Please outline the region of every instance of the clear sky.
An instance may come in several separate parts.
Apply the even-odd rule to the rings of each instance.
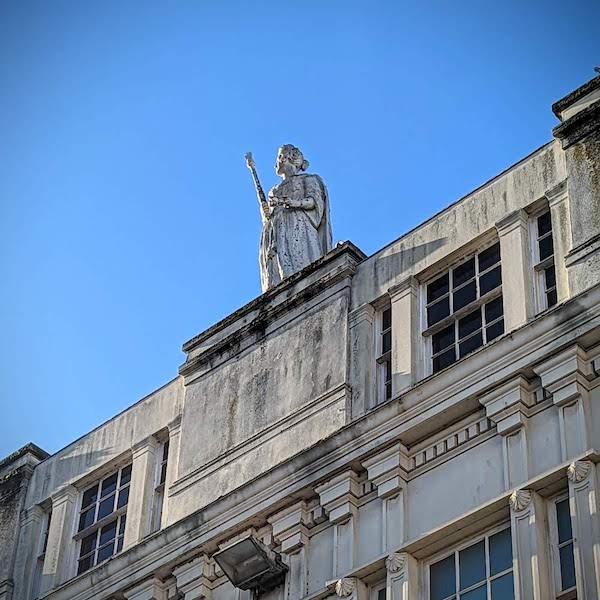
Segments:
[[[6,0],[0,6],[0,457],[31,440],[53,453],[176,376],[183,359],[181,344],[260,293],[257,255],[261,220],[243,153],[252,149],[265,188],[276,182],[273,166],[277,147],[283,143],[298,144],[330,189],[334,240],[350,240],[370,254],[551,139],[551,103],[594,76],[593,66],[600,65],[600,1],[423,2],[398,0],[210,1]]]

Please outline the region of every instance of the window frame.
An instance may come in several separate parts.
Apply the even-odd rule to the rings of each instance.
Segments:
[[[573,559],[576,560],[575,551],[575,540],[573,532],[573,525],[571,516],[571,537],[569,541],[559,544],[557,510],[557,504],[565,500],[569,501],[569,513],[571,513],[571,504],[569,492],[566,491],[548,500],[549,508],[548,513],[549,539],[550,545],[554,587],[554,595],[557,600],[566,600],[577,597],[577,568],[575,564],[575,585],[564,590],[562,588],[562,574],[559,550],[561,546],[565,546],[571,543],[573,547]]]
[[[157,457],[161,457],[155,461],[154,485],[153,490],[151,519],[150,524],[150,534],[154,533],[160,530],[162,525],[162,516],[163,512],[168,468],[168,464],[170,456],[170,438],[168,437],[159,442]],[[163,470],[164,465],[164,479],[162,478]],[[166,450],[166,458],[165,455],[165,448]]]
[[[376,393],[375,404],[379,404],[387,401],[392,398],[392,357],[393,335],[393,322],[392,307],[390,302],[381,305],[376,308],[375,319],[375,341],[376,387]],[[385,333],[390,333],[390,349],[383,353],[383,337]],[[390,324],[389,328],[383,329],[383,314],[389,309],[390,319]],[[386,365],[389,364],[390,377],[387,381],[386,374]],[[386,392],[389,384],[389,396]]]
[[[386,579],[371,585],[369,589],[369,600],[379,600],[379,594],[383,589],[386,593],[386,600],[387,600],[387,583]]]
[[[502,260],[500,241],[497,236],[487,237],[478,246],[473,243],[468,246],[461,255],[454,260],[444,262],[444,266],[428,272],[426,277],[422,278],[420,285],[420,312],[421,336],[424,342],[422,346],[422,360],[425,365],[425,376],[439,373],[451,367],[466,357],[506,334],[506,327],[502,333],[488,342],[486,328],[505,319],[504,303],[503,299]],[[450,307],[453,303],[452,294],[454,290],[451,272],[473,258],[475,265],[475,273],[474,278],[462,283],[456,289],[464,288],[470,281],[475,280],[477,298],[454,312],[429,327],[427,309],[447,295],[450,299]],[[456,360],[444,368],[434,371],[433,361],[436,356],[441,355],[448,351],[452,346],[448,346],[437,353],[433,353],[433,336],[454,323],[454,344]],[[482,312],[481,328],[460,339],[458,331],[458,323],[462,318],[478,309]],[[427,302],[427,289],[429,284],[448,273],[448,292],[431,302]],[[492,271],[498,267],[500,268],[501,284],[480,297],[480,277]],[[490,267],[480,272],[479,267],[478,255],[484,252],[498,243],[500,257],[499,261]],[[499,297],[502,297],[502,315],[486,324],[484,306]],[[481,346],[460,358],[459,344],[476,335],[479,330],[484,341]]]
[[[463,590],[460,590],[459,552],[485,540],[486,596],[488,600],[490,599],[491,589],[489,583],[509,573],[513,573],[513,588],[514,598],[516,598],[515,585],[516,581],[514,563],[514,555],[512,558],[511,567],[490,577],[489,552],[489,538],[496,534],[508,529],[511,533],[511,541],[513,537],[513,533],[510,521],[506,521],[486,530],[475,537],[469,539],[436,554],[429,558],[424,564],[425,573],[423,578],[425,586],[425,599],[430,600],[431,596],[431,587],[430,574],[432,565],[454,555],[455,574],[456,582],[456,590],[451,600],[460,600],[461,595],[469,592],[481,585],[481,581]]]
[[[558,301],[550,307],[548,303],[548,293],[554,291],[557,295],[556,276],[556,269],[554,235],[554,223],[552,219],[552,213],[547,204],[538,208],[529,215],[529,228],[530,252],[534,284],[533,288],[535,309],[535,315],[539,314],[557,305]],[[539,241],[547,237],[552,238],[553,248],[553,253],[544,259],[540,259]],[[538,226],[538,218],[547,213],[549,214],[551,227],[549,232],[540,236]],[[554,266],[555,276],[555,282],[554,286],[546,289],[545,270]]]

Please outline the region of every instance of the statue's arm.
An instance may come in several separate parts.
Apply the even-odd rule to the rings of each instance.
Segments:
[[[317,205],[321,197],[321,190],[316,178],[312,176],[304,177],[303,186],[303,193],[301,198],[290,198],[286,200],[286,204],[291,208],[295,208],[305,210],[313,210]]]

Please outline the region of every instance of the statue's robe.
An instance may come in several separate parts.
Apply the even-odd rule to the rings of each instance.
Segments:
[[[261,238],[260,255],[261,281],[263,292],[317,260],[331,249],[332,239],[329,210],[329,202],[326,188],[319,175],[299,174],[286,179],[271,189],[268,197],[287,198],[294,200],[313,199],[314,207],[309,209],[275,206],[264,220]]]

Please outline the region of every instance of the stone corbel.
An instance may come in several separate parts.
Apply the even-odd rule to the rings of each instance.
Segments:
[[[547,360],[543,363],[534,367],[534,371],[541,379],[542,385],[552,396],[554,404],[559,408],[562,459],[566,460],[583,454],[591,447],[592,437],[591,426],[592,422],[589,396],[590,384],[589,380],[592,376],[591,366],[584,350],[579,345],[574,345]]]
[[[419,589],[418,564],[412,555],[406,552],[396,552],[389,555],[385,562],[387,574],[387,587],[386,600],[412,600],[420,597]]]
[[[123,594],[126,600],[167,600],[167,586],[160,579],[153,577],[132,588],[126,590]]]
[[[201,600],[199,599],[211,600],[212,596],[212,585],[213,573],[212,562],[204,554],[189,562],[174,568],[173,575],[176,580],[177,590],[183,594],[184,600]]]
[[[517,376],[480,398],[480,402],[485,408],[487,417],[496,424],[498,433],[503,436],[503,464],[505,488],[509,489],[529,480],[529,446],[527,436],[527,426],[529,410],[535,403],[535,397],[533,387],[523,376]]]
[[[342,598],[345,600],[368,600],[368,589],[364,582],[357,577],[346,577],[338,580],[335,585],[335,590],[337,597]]]

